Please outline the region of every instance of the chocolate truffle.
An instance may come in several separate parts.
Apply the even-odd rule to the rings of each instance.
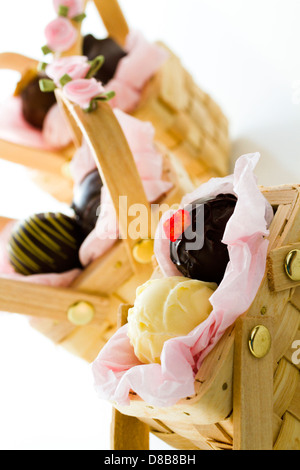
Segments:
[[[76,220],[60,213],[45,213],[34,215],[19,223],[12,233],[8,249],[10,261],[16,272],[25,275],[52,273],[60,273],[68,271],[72,269],[81,267],[79,259],[79,250],[84,238],[82,231]]]
[[[48,92],[46,93],[41,91],[39,85],[39,80],[45,78],[44,74],[39,74],[24,87],[20,94],[22,105],[22,112],[24,117],[26,121],[34,127],[41,130],[46,116],[51,107],[56,103],[56,100],[54,92]]]
[[[191,223],[177,240],[170,242],[170,253],[171,259],[181,273],[186,277],[207,282],[214,282],[218,284],[222,281],[229,259],[229,255],[227,245],[223,244],[222,241],[226,225],[233,213],[237,202],[237,198],[230,194],[220,194],[216,198],[206,201],[200,200],[193,202],[189,210],[191,217]],[[198,224],[198,229],[203,230],[202,237],[204,234],[203,245],[201,249],[189,249],[188,245],[195,240],[196,223],[197,219],[203,210],[204,203],[204,221]]]
[[[100,81],[105,85],[112,79],[116,71],[118,64],[121,59],[127,55],[125,51],[111,38],[102,39],[98,39],[90,34],[84,37],[83,46],[83,54],[88,57],[89,60],[93,60],[98,56],[103,55],[105,59],[104,63],[97,73],[96,72],[95,78]]]
[[[88,174],[81,183],[81,184],[76,187],[73,198],[72,207],[76,215],[77,220],[86,236],[93,230],[96,224],[98,216],[98,211],[101,200],[101,189],[103,184],[97,169]]]

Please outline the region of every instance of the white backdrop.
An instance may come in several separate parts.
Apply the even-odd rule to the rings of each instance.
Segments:
[[[149,40],[162,40],[178,55],[202,88],[213,96],[230,119],[232,142],[232,164],[240,154],[256,151],[261,152],[262,157],[257,170],[258,180],[262,185],[300,182],[299,152],[300,148],[300,70],[299,55],[300,33],[299,25],[300,5],[299,0],[185,0],[121,0],[121,5],[131,27],[142,31]],[[53,344],[29,327],[25,318],[3,313],[0,317],[0,450],[7,450],[74,450],[109,449],[109,431],[112,406],[96,398],[89,366]],[[2,0],[0,22],[0,52],[11,51],[42,59],[40,48],[45,42],[43,32],[45,26],[55,16],[51,0]],[[59,208],[58,203],[31,185],[24,169],[0,161],[0,216],[22,217],[31,213]],[[17,77],[13,72],[0,72],[0,101],[13,92]],[[94,9],[91,5],[83,29],[104,36],[104,29]],[[163,443],[151,437],[151,449],[168,449]]]

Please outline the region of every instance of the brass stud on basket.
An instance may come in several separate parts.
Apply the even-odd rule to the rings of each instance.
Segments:
[[[79,301],[69,307],[67,314],[68,319],[73,325],[78,326],[83,326],[89,324],[92,320],[95,314],[95,309],[93,305],[85,301]]]
[[[151,262],[153,254],[154,254],[154,241],[151,239],[145,239],[136,243],[133,249],[133,256],[135,260],[139,263],[143,264],[147,264]]]
[[[266,356],[270,350],[271,346],[271,335],[269,331],[265,326],[261,325],[257,325],[251,332],[249,342],[249,347],[250,351],[254,357],[258,358],[262,358]]]
[[[296,281],[300,281],[300,250],[291,250],[286,257],[285,262],[285,269],[286,273],[291,280]]]

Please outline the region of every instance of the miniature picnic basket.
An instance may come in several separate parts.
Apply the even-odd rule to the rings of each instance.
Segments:
[[[56,90],[57,98],[73,128],[75,145],[80,148],[83,136],[91,149],[103,181],[108,189],[117,214],[122,239],[117,239],[113,246],[100,257],[91,262],[67,288],[36,284],[13,279],[0,278],[0,307],[2,311],[24,314],[32,318],[31,325],[56,343],[89,362],[93,361],[108,339],[117,328],[117,311],[120,303],[129,303],[133,301],[137,287],[148,279],[153,271],[152,260],[151,221],[146,226],[146,230],[141,239],[132,239],[127,235],[132,217],[120,208],[119,196],[127,196],[128,207],[141,203],[147,211],[147,217],[151,212],[148,200],[130,148],[120,125],[109,104],[101,103],[92,113],[87,113],[66,99],[62,91]],[[158,202],[165,204],[167,208],[178,202],[193,186],[186,172],[174,156],[158,144],[158,148],[163,157],[163,179],[171,183],[170,189],[162,196]],[[141,248],[144,242],[146,246],[146,259],[136,255],[136,250]],[[0,217],[0,227],[3,228],[11,221]]]
[[[140,93],[139,101],[129,113],[143,121],[150,121],[156,129],[156,140],[161,143],[179,159],[195,184],[199,184],[214,176],[223,176],[228,173],[230,148],[228,122],[218,105],[203,91],[197,86],[189,72],[185,70],[180,60],[165,45],[157,44],[160,48],[167,52],[167,58],[159,69],[144,85]],[[1,158],[24,165],[37,172],[33,179],[44,189],[63,202],[69,202],[73,184],[68,176],[68,163],[72,157],[74,149],[72,143],[63,149],[34,148],[1,140],[0,145]],[[95,5],[108,32],[108,36],[121,46],[125,46],[129,32],[129,28],[117,0],[94,0]],[[37,69],[38,61],[18,54],[5,53],[0,55],[0,67],[20,72],[22,79],[16,90],[16,95],[32,76],[32,71]],[[80,33],[81,25],[72,21],[79,34],[76,43],[66,51],[55,55],[55,57],[62,56],[82,55],[82,37]]]
[[[300,300],[300,185],[289,185],[276,187],[260,187],[261,191],[274,210],[275,215],[270,227],[269,244],[265,275],[252,305],[227,331],[211,352],[206,356],[195,378],[195,394],[180,401],[174,406],[161,408],[147,404],[132,392],[130,396],[130,406],[115,405],[113,417],[111,440],[112,449],[122,450],[139,449],[149,449],[149,431],[177,450],[300,450],[300,382],[299,378]],[[126,324],[129,305],[122,305],[119,312],[119,326]]]

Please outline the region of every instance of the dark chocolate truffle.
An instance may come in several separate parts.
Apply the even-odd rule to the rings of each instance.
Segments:
[[[19,223],[13,232],[10,240],[8,249],[10,261],[15,270],[19,273],[26,275],[53,273],[60,273],[68,271],[72,269],[81,267],[79,259],[79,250],[84,238],[82,231],[76,220],[60,213],[46,213],[34,215]]]
[[[176,241],[170,242],[170,253],[171,259],[181,273],[186,277],[206,282],[214,282],[218,284],[222,281],[229,259],[229,255],[227,245],[223,244],[222,241],[226,225],[233,213],[237,202],[237,198],[230,194],[220,194],[215,198],[204,202],[201,200],[193,202],[189,210],[191,217],[191,224]],[[203,223],[199,223],[201,230],[204,230],[204,238],[202,248],[197,250],[188,248],[187,245],[195,240],[196,221],[203,209],[204,203],[204,228]]]
[[[39,84],[39,80],[46,77],[40,73],[32,80],[29,83],[21,92],[20,95],[22,103],[22,112],[24,117],[26,121],[34,127],[41,130],[46,116],[51,107],[56,103],[56,100],[54,92],[41,92]]]
[[[125,51],[111,38],[102,39],[98,39],[90,34],[84,37],[83,46],[83,54],[88,57],[89,60],[93,60],[98,56],[103,55],[105,59],[104,63],[97,73],[96,72],[95,78],[100,81],[105,85],[113,78],[120,60],[127,55]]]
[[[98,216],[98,211],[101,201],[101,189],[103,185],[100,175],[97,169],[87,175],[81,183],[81,184],[76,187],[73,198],[72,207],[76,215],[78,221],[86,237],[95,227]]]

